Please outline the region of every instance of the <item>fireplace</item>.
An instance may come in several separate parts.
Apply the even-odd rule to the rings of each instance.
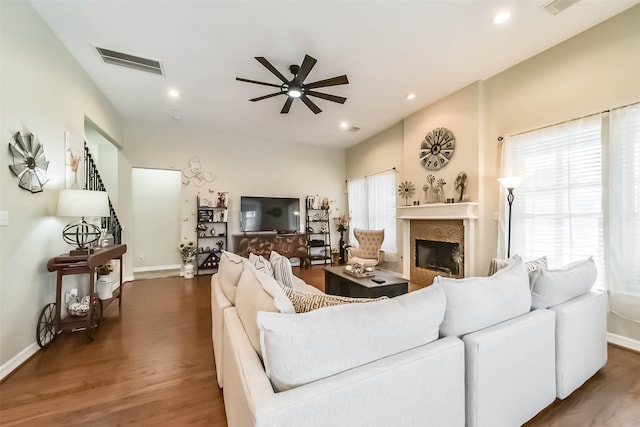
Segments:
[[[403,261],[403,276],[409,279],[412,285],[422,287],[431,285],[436,276],[441,276],[459,278],[468,277],[476,273],[475,254],[474,250],[477,238],[475,229],[478,216],[478,204],[473,202],[464,202],[460,203],[438,203],[414,206],[397,207],[397,219],[402,221]]]
[[[430,240],[415,239],[415,265],[419,268],[434,270],[446,276],[453,277],[459,276],[461,271],[462,257],[459,243],[446,242]]]

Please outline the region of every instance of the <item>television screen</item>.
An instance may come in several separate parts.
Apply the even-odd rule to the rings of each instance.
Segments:
[[[298,198],[255,197],[251,196],[241,196],[241,232],[275,231],[281,233],[288,233],[299,232],[300,222],[300,204]]]

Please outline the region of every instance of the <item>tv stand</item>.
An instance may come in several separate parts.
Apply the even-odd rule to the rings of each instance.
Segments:
[[[279,233],[275,232],[264,232],[246,233],[233,235],[233,243],[234,253],[244,257],[248,257],[250,252],[268,258],[272,250],[288,258],[298,258],[300,261],[300,267],[309,266],[308,245],[308,238],[306,234],[302,233]]]

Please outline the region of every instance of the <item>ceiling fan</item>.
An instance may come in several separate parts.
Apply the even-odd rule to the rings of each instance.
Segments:
[[[275,87],[279,88],[278,92],[251,99],[249,100],[254,102],[280,95],[287,95],[287,99],[281,111],[281,114],[287,114],[295,98],[300,98],[315,115],[323,111],[308,97],[311,96],[343,104],[347,98],[319,92],[312,90],[317,88],[347,84],[349,83],[346,75],[339,76],[327,79],[305,84],[304,81],[318,60],[306,54],[301,66],[296,65],[292,65],[288,68],[293,75],[293,79],[289,80],[282,75],[265,57],[254,57],[259,62],[280,80],[283,84],[276,84],[252,80],[236,77],[236,80],[251,83]]]

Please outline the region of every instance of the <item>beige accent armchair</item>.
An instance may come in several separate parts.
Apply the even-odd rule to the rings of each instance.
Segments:
[[[384,252],[381,248],[384,238],[384,229],[380,230],[371,230],[357,229],[354,229],[354,236],[358,242],[358,246],[353,246],[348,248],[348,264],[361,264],[367,266],[374,266],[384,261]]]

